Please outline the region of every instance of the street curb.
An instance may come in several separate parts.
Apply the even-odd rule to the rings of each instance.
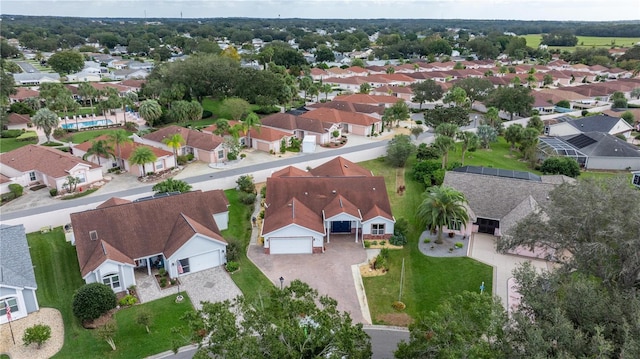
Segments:
[[[165,358],[176,355],[173,350],[169,350],[161,353],[146,357],[144,358],[147,359],[158,359]],[[179,353],[187,351],[192,350],[198,349],[198,345],[187,345],[189,346],[184,346],[179,348],[177,352]]]
[[[374,325],[365,325],[364,324],[363,329],[376,330],[393,331],[402,332],[409,332],[408,328],[395,326]]]

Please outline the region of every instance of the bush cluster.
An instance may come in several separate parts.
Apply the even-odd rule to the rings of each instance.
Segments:
[[[234,272],[239,269],[239,265],[237,262],[233,261],[228,261],[226,265],[226,267],[227,271],[231,273]]]
[[[72,307],[74,315],[81,321],[93,320],[99,317],[116,307],[117,303],[117,299],[115,294],[109,286],[101,283],[90,283],[79,288],[73,296]]]
[[[24,131],[23,130],[15,129],[13,130],[4,130],[0,132],[0,137],[3,138],[16,138],[21,135]]]
[[[137,303],[137,298],[129,294],[119,300],[118,304],[121,306],[131,306]]]

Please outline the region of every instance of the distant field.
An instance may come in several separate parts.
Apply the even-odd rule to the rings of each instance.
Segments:
[[[578,44],[574,47],[550,47],[553,48],[557,48],[571,51],[578,47],[600,47],[609,48],[614,45],[618,47],[630,47],[636,43],[640,42],[640,38],[614,37],[600,37],[582,36],[578,36]],[[535,48],[539,46],[541,40],[542,34],[529,34],[521,36],[525,38],[528,46]]]

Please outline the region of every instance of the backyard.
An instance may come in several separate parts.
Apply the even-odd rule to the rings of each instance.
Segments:
[[[1,153],[8,152],[27,145],[31,144],[35,144],[38,142],[38,138],[36,137],[31,140],[25,141],[19,141],[15,138],[0,138],[0,151]]]
[[[433,309],[446,297],[465,291],[478,291],[482,281],[491,289],[493,276],[491,267],[469,258],[434,258],[423,255],[418,249],[418,239],[422,230],[416,228],[414,213],[422,198],[421,195],[425,187],[411,179],[411,170],[405,171],[405,182],[406,190],[403,195],[398,195],[395,190],[395,178],[396,170],[380,159],[359,163],[378,176],[384,176],[395,219],[404,218],[410,223],[409,242],[402,250],[391,250],[389,260],[390,271],[384,276],[363,278],[370,310],[374,324],[385,324],[406,326],[410,321]],[[400,298],[400,279],[403,258],[405,262],[405,279],[401,300],[407,307],[404,314],[393,309],[391,304]],[[412,167],[409,161],[407,168]]]
[[[94,358],[98,357],[115,358],[140,358],[172,349],[173,341],[177,339],[179,345],[187,345],[187,340],[183,335],[172,333],[172,327],[178,327],[182,333],[186,329],[179,319],[186,312],[193,309],[189,299],[177,304],[172,296],[118,311],[115,315],[118,329],[115,339],[117,350],[113,352],[107,343],[96,338],[92,330],[84,329],[72,313],[72,297],[74,292],[85,283],[80,275],[75,248],[65,241],[64,233],[60,227],[48,233],[32,233],[27,235],[38,286],[37,295],[40,306],[59,309],[64,320],[65,340],[62,350],[54,358]],[[137,312],[146,308],[153,313],[153,322],[150,327],[151,333],[147,334],[144,328],[134,323],[134,319]]]
[[[608,49],[613,46],[622,47],[632,47],[635,43],[640,42],[640,38],[616,37],[604,37],[582,36],[577,36],[578,40],[576,47],[565,47],[551,46],[550,49],[558,49],[570,51],[574,51],[577,47],[588,48],[604,48]],[[520,36],[525,38],[527,46],[534,48],[537,48],[540,44],[542,34],[528,34]]]

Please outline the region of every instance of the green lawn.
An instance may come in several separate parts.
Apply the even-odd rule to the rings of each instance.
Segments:
[[[273,286],[273,285],[255,265],[246,257],[246,250],[250,240],[251,228],[251,211],[252,207],[240,203],[238,199],[238,192],[234,189],[224,191],[230,203],[229,212],[229,228],[221,233],[225,239],[238,241],[242,247],[238,262],[240,265],[240,270],[235,272],[231,276],[234,281],[238,286],[247,300],[252,302],[260,296],[264,297]]]
[[[410,170],[405,173],[406,193],[402,196],[398,196],[395,191],[396,186],[395,181],[396,169],[390,167],[379,159],[360,163],[365,167],[373,171],[374,175],[384,176],[395,219],[406,218],[410,224],[409,242],[403,249],[390,251],[389,265],[391,270],[384,276],[363,278],[372,317],[374,324],[399,324],[391,319],[397,312],[390,306],[392,302],[398,300],[399,295],[402,260],[405,259],[405,282],[402,299],[407,306],[406,313],[414,319],[434,308],[446,297],[464,291],[477,291],[483,280],[488,288],[492,285],[492,268],[469,258],[433,258],[423,255],[417,248],[420,230],[416,228],[414,215],[416,207],[419,205],[424,187],[411,179]],[[411,167],[411,160],[407,168]]]
[[[498,137],[498,142],[490,144],[490,149],[478,149],[474,152],[466,152],[464,165],[481,166],[531,172],[537,174],[541,174],[540,172],[529,168],[528,163],[518,159],[521,157],[519,152],[515,149],[511,154],[509,151],[510,146],[503,137]],[[456,151],[449,153],[449,163],[456,161],[461,162],[461,143],[456,143]]]
[[[93,331],[84,329],[73,315],[71,306],[73,293],[85,283],[80,276],[75,247],[66,242],[61,228],[56,228],[50,234],[32,233],[27,235],[38,286],[37,295],[40,306],[56,308],[61,312],[65,327],[65,341],[62,349],[54,358],[94,358],[98,357],[117,358],[140,358],[171,349],[173,338],[181,340],[181,345],[186,344],[186,340],[171,333],[171,327],[178,327],[182,324],[179,319],[181,315],[192,308],[190,301],[186,300],[180,304],[175,304],[173,296],[119,311],[115,316],[118,324],[118,331],[115,340],[118,350],[112,351],[106,342],[100,341],[93,336]],[[150,335],[141,327],[133,323],[134,313],[146,307],[155,315]]]
[[[594,47],[610,48],[614,45],[618,47],[631,47],[636,43],[640,41],[640,38],[616,37],[604,37],[582,36],[577,36],[578,42],[575,47],[558,47],[554,46],[549,48],[573,51],[577,47],[589,48]],[[531,47],[536,48],[540,45],[542,34],[529,34],[525,35],[521,35],[526,39],[526,44]]]
[[[99,129],[97,130],[90,130],[73,133],[66,141],[70,141],[77,144],[85,142],[91,140],[100,136],[104,134],[109,134],[114,132],[114,129]],[[127,131],[128,135],[132,135],[132,132]]]
[[[30,144],[34,144],[38,142],[37,138],[27,141],[17,141],[16,138],[0,138],[0,152],[2,153],[11,151],[16,149]]]

